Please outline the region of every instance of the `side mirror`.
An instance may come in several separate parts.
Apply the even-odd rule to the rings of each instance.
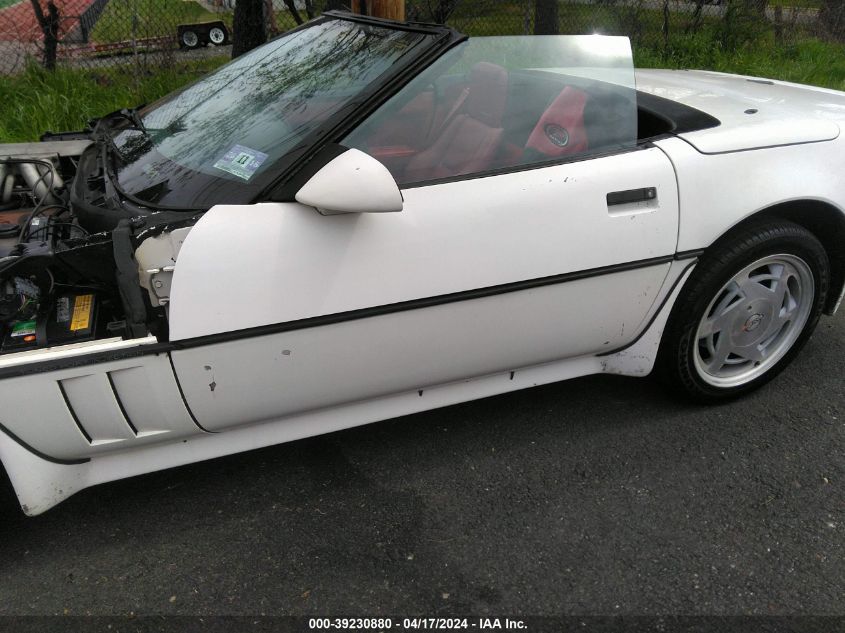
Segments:
[[[386,167],[376,159],[357,149],[349,149],[332,160],[323,167],[296,193],[295,198],[300,203],[314,207],[323,215],[346,213],[377,212],[397,212],[403,209],[403,198],[396,182]]]

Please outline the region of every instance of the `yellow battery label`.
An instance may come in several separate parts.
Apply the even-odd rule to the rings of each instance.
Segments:
[[[90,328],[90,321],[93,295],[89,294],[87,295],[80,295],[75,298],[70,327],[70,331],[73,332]]]

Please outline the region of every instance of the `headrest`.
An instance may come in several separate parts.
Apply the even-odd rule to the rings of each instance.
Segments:
[[[587,93],[567,85],[549,106],[543,114],[529,137],[525,149],[550,157],[556,157],[585,151],[589,148],[584,121],[584,110],[587,100]]]
[[[491,127],[500,128],[505,110],[507,100],[508,72],[500,66],[486,62],[479,62],[471,68],[468,89],[465,106],[465,112],[472,117]]]

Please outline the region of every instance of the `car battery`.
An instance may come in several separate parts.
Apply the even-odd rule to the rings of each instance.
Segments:
[[[93,339],[96,333],[97,299],[93,293],[71,293],[57,295],[46,329],[47,341],[50,346],[86,341]]]
[[[35,319],[16,321],[7,325],[2,344],[2,352],[21,351],[45,346],[55,346],[92,340],[96,334],[98,304],[96,294],[81,292],[70,292],[57,295],[45,323],[41,320],[46,317],[40,315]]]

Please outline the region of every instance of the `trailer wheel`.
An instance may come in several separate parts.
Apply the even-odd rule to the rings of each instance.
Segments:
[[[182,45],[186,48],[190,49],[194,49],[198,47],[200,43],[199,37],[197,33],[193,30],[184,30],[181,34],[180,38]]]
[[[227,43],[228,35],[224,28],[215,26],[210,29],[208,33],[208,37],[210,42],[216,46],[219,46]]]

